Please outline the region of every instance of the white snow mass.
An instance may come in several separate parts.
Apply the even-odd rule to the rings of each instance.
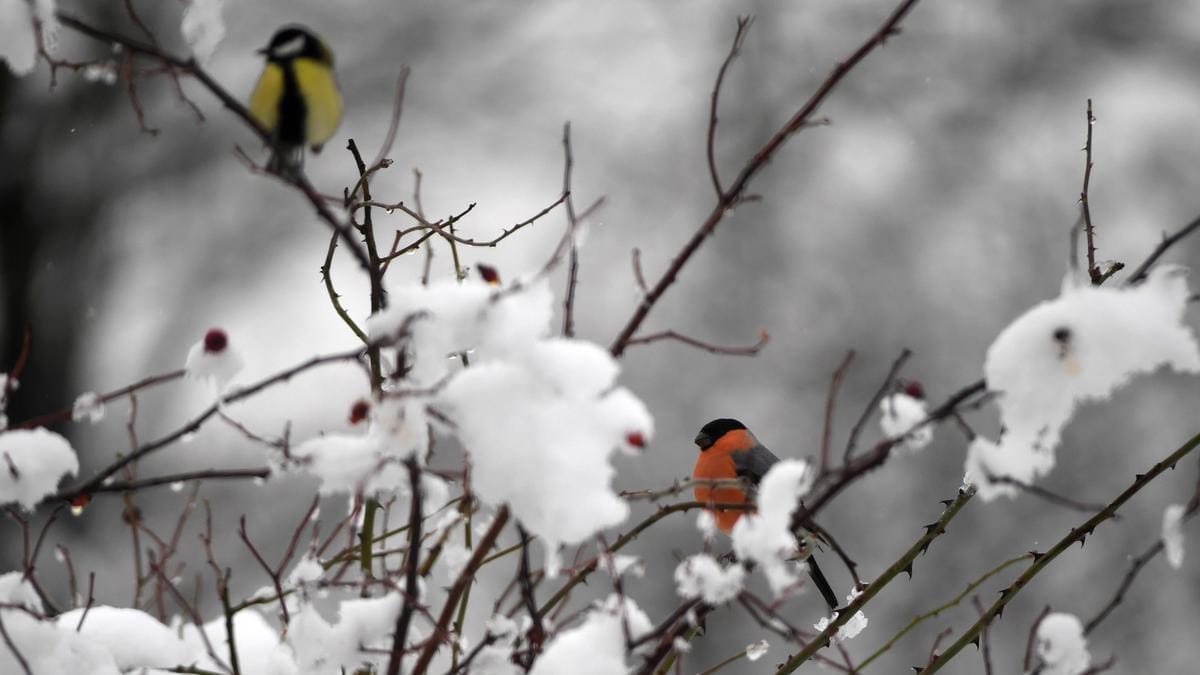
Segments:
[[[880,403],[880,425],[885,436],[889,438],[904,438],[897,448],[914,451],[921,450],[929,444],[933,437],[933,426],[929,424],[913,429],[927,418],[927,402],[904,393],[897,393],[886,397]]]
[[[575,675],[614,675],[628,672],[625,656],[626,642],[623,625],[622,613],[627,621],[630,633],[634,638],[651,630],[653,625],[632,599],[623,599],[614,594],[591,610],[582,624],[576,627],[561,631],[548,645],[545,651],[530,671],[530,675],[560,675],[564,673]]]
[[[181,34],[197,60],[203,63],[209,61],[227,32],[221,14],[224,0],[192,0],[182,14]]]
[[[1190,294],[1183,267],[1164,265],[1152,271],[1145,282],[1135,287],[1114,288],[1077,285],[1069,276],[1059,297],[1033,307],[1002,331],[986,353],[985,374],[989,389],[1000,393],[998,400],[1004,432],[997,443],[977,438],[970,446],[965,466],[970,480],[978,486],[980,498],[1015,495],[1014,486],[990,484],[988,476],[1009,476],[1028,483],[1052,470],[1061,431],[1081,402],[1105,399],[1134,376],[1167,366],[1184,373],[1200,373],[1200,355],[1195,336],[1182,319]]]
[[[797,508],[800,498],[806,494],[812,486],[814,475],[806,461],[785,458],[772,466],[760,484],[756,500],[758,513],[745,514],[737,521],[732,532],[734,550],[740,560],[753,560],[760,565],[777,597],[797,584],[796,566],[790,560],[798,545],[790,528],[791,514]]]
[[[1168,564],[1174,569],[1178,570],[1182,567],[1184,556],[1184,540],[1182,528],[1182,520],[1185,513],[1185,506],[1177,505],[1170,505],[1164,510],[1162,526],[1162,539]]]
[[[42,498],[55,492],[60,479],[64,474],[75,475],[79,468],[77,455],[63,436],[42,428],[29,430],[13,430],[0,433],[0,505],[14,502],[31,511]]]
[[[464,445],[472,462],[472,487],[485,503],[508,503],[521,524],[546,541],[548,574],[558,573],[558,545],[577,543],[625,519],[630,508],[610,487],[615,470],[609,462],[614,451],[635,452],[652,436],[653,422],[643,403],[627,390],[615,385],[619,366],[600,346],[580,340],[547,338],[554,300],[546,280],[499,290],[480,280],[401,287],[392,292],[390,308],[367,321],[372,338],[408,331],[406,362],[411,368],[407,378],[418,387],[445,384],[430,403],[451,420],[453,432]],[[537,481],[514,480],[513,467],[528,467],[537,472]],[[469,368],[460,368],[447,356],[471,351]]]
[[[1041,672],[1045,675],[1078,675],[1088,669],[1090,660],[1082,624],[1078,618],[1071,614],[1055,612],[1046,616],[1038,626],[1036,634],[1036,651],[1044,666]]]
[[[680,596],[687,598],[702,597],[705,602],[711,605],[719,605],[736,598],[742,588],[745,571],[742,565],[734,563],[724,568],[709,554],[696,554],[682,561],[677,567],[674,575],[677,592]]]

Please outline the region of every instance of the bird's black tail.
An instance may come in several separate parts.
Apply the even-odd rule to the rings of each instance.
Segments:
[[[818,565],[814,556],[810,555],[806,560],[810,576],[814,584],[823,597],[828,606],[831,611],[838,609],[838,599],[831,586]]]

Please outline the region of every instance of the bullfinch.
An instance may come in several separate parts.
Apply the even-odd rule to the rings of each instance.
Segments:
[[[768,449],[739,420],[724,418],[714,420],[704,425],[694,440],[699,450],[693,473],[693,479],[727,479],[744,478],[756,487],[779,458]],[[693,491],[697,501],[712,503],[740,504],[753,502],[753,489],[748,493],[737,487],[720,487],[696,486]],[[838,608],[838,600],[829,583],[810,553],[806,560],[810,577],[831,610]],[[744,512],[735,510],[710,510],[719,529],[727,535]]]

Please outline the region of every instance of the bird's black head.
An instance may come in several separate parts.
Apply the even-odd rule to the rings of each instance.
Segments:
[[[299,57],[310,58],[331,65],[333,60],[332,54],[322,41],[306,28],[298,25],[290,25],[279,29],[273,36],[267,47],[258,51],[263,54],[271,61],[284,61]]]
[[[725,434],[734,430],[742,430],[747,428],[744,424],[735,419],[727,418],[719,418],[711,421],[704,425],[694,440],[695,444],[699,447],[701,451],[706,450]]]

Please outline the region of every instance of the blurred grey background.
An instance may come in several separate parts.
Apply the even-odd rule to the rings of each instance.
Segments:
[[[1140,262],[1161,237],[1199,214],[1200,12],[1184,2],[929,0],[918,5],[895,38],[852,73],[821,111],[833,124],[802,132],[752,185],[762,200],[739,207],[697,255],[644,325],[646,332],[669,328],[720,344],[751,344],[761,326],[773,339],[757,358],[718,357],[671,342],[628,351],[621,379],[647,402],[659,428],[645,456],[619,459],[618,488],[658,488],[691,471],[694,432],[711,417],[737,416],[782,457],[816,453],[829,377],[849,348],[858,354],[837,405],[836,450],[902,347],[916,352],[904,374],[921,380],[934,402],[982,376],[982,356],[996,333],[1024,309],[1059,292],[1082,179],[1086,99],[1093,99],[1097,118],[1091,200],[1101,259]],[[430,217],[444,217],[476,203],[459,232],[486,239],[552,203],[561,188],[561,124],[573,124],[576,204],[607,197],[581,254],[578,336],[608,345],[637,303],[629,251],[639,247],[648,278],[655,279],[715,202],[703,156],[709,94],[740,13],[758,17],[724,90],[717,155],[727,179],[892,9],[892,2],[835,0],[736,2],[455,2],[228,2],[228,34],[209,66],[214,76],[239,97],[247,97],[261,65],[254,52],[281,23],[307,23],[333,44],[348,111],[338,134],[307,168],[323,192],[337,194],[354,179],[348,137],[372,156],[384,136],[400,65],[413,68],[392,167],[372,184],[380,200],[411,199],[414,167],[424,173],[423,204]],[[247,359],[246,382],[355,341],[332,311],[318,273],[329,237],[299,195],[245,169],[233,149],[262,154],[252,135],[191,81],[183,86],[208,119],[200,124],[163,77],[140,79],[136,87],[154,136],[141,132],[123,83],[105,87],[63,70],[53,90],[45,66],[24,80],[0,71],[0,362],[13,363],[24,325],[33,327],[33,355],[8,414],[13,422],[69,404],[80,391],[102,391],[181,366],[188,348],[211,326],[223,326]],[[1087,501],[1107,501],[1140,472],[1198,430],[1200,381],[1159,373],[1133,382],[1109,402],[1083,408],[1066,433],[1048,488]],[[942,604],[998,561],[1049,545],[1086,516],[1025,498],[969,506],[905,580],[894,583],[869,607],[870,627],[846,648],[861,659],[916,614]],[[1029,625],[1044,605],[1090,618],[1106,602],[1135,555],[1156,539],[1164,505],[1186,500],[1197,477],[1191,461],[1141,494],[1082,548],[1075,547],[1017,598],[990,632],[998,672],[1018,671]],[[966,441],[946,426],[923,454],[894,460],[837,499],[822,517],[871,580],[910,544],[960,485]],[[1194,671],[1200,576],[1193,547],[1182,571],[1153,561],[1118,612],[1090,638],[1094,657],[1118,656],[1116,672],[1177,673]],[[230,411],[252,429],[274,436],[290,419],[294,438],[346,428],[346,411],[366,387],[360,372],[350,367],[314,371]],[[107,498],[52,529],[49,542],[69,545],[78,570],[97,569],[100,601],[127,605],[133,573],[118,499]],[[312,496],[312,483],[290,477],[261,487],[213,483],[204,490],[228,524],[242,511],[272,560]],[[669,576],[678,558],[701,546],[691,515],[670,520],[632,546],[648,571],[628,588],[657,619],[677,603]],[[212,423],[195,439],[142,463],[142,476],[174,469],[261,465],[263,453],[227,427]],[[783,659],[785,651],[737,608],[717,611],[684,665],[695,672],[764,636],[774,645],[765,660],[740,670],[756,673]],[[464,264],[488,262],[510,277],[541,265],[564,229],[558,212],[492,249],[464,249]],[[207,402],[201,386],[183,382],[139,395],[138,430],[144,440],[174,429]],[[124,402],[97,425],[56,424],[80,452],[85,474],[128,448]],[[977,615],[967,602],[912,633],[870,670],[891,673],[925,661],[935,635],[946,627],[965,628]],[[338,254],[334,280],[355,317],[366,314],[366,283],[349,257]],[[178,3],[138,7],[165,46],[180,51]],[[164,488],[137,498],[152,525],[174,523],[182,497]],[[136,35],[121,7],[63,4],[98,24]],[[62,52],[75,59],[101,56],[106,48],[62,32]],[[20,564],[19,532],[6,519],[0,556],[7,570]],[[822,611],[815,594],[789,607],[788,616],[803,627]],[[217,551],[231,565],[250,561],[230,526]],[[411,256],[389,270],[392,285],[417,279],[422,256]],[[1192,239],[1166,258],[1195,266],[1200,243]],[[952,673],[983,672],[970,649],[952,664]],[[994,409],[968,418],[978,432],[996,433]],[[823,565],[840,590],[849,586],[847,573],[829,555]],[[378,213],[382,240],[408,220]],[[53,590],[64,589],[46,552],[41,564]],[[449,251],[439,247],[434,274],[451,274]],[[343,513],[344,501],[330,499],[321,514],[331,522]],[[235,577],[235,591],[250,592],[267,581]],[[860,448],[879,437],[872,423]],[[997,582],[980,590],[990,603]]]

